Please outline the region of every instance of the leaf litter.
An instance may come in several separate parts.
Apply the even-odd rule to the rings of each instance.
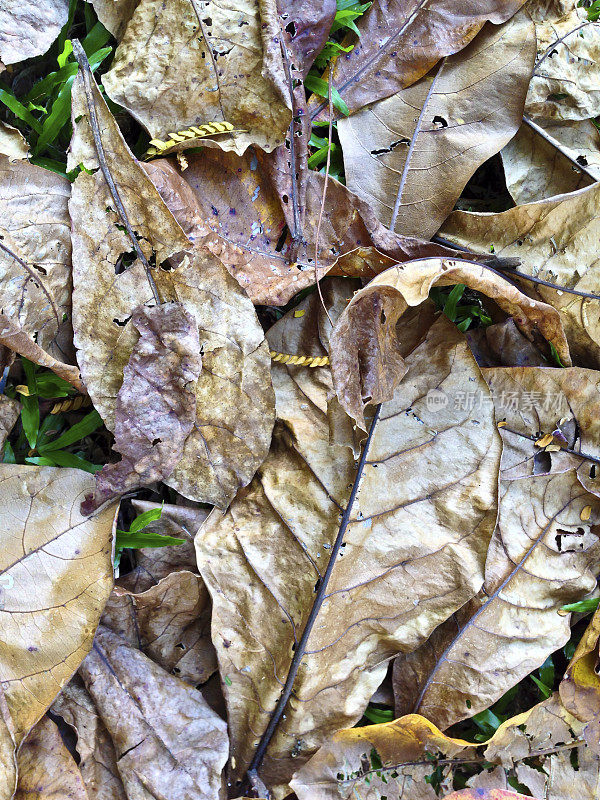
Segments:
[[[240,798],[459,800],[595,800],[600,790],[600,670],[598,606],[600,563],[600,284],[597,273],[598,114],[597,59],[599,24],[596,3],[491,0],[474,8],[443,0],[427,3],[237,0],[225,7],[210,0],[55,2],[42,9],[10,3],[0,13],[0,288],[0,537],[0,800],[30,796],[109,800]]]

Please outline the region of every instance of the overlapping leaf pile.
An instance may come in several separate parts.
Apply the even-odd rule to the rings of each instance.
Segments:
[[[13,70],[58,43],[57,101],[71,103],[72,136],[65,165],[39,157],[43,107],[0,90],[0,101],[40,137],[32,154],[18,130],[4,123],[0,133],[0,387],[0,610],[0,799],[197,800],[243,796],[304,799],[594,800],[600,795],[600,609],[580,637],[557,691],[537,679],[545,698],[500,721],[492,709],[569,641],[581,609],[594,607],[600,570],[600,276],[598,270],[600,145],[598,141],[600,25],[575,0],[386,2],[239,0],[223,5],[207,0],[93,0],[98,20],[81,44],[65,37],[79,18],[76,1],[7,3],[0,13],[0,59]],[[462,190],[502,163],[506,179],[505,210],[473,211]],[[64,433],[48,448],[53,416],[40,399],[71,396],[94,410]],[[96,466],[71,447],[101,423],[114,435],[114,454]],[[487,722],[488,741],[470,742],[448,729],[476,715]],[[92,45],[111,33],[116,51],[98,86]],[[374,724],[372,705],[387,697],[396,718]]]

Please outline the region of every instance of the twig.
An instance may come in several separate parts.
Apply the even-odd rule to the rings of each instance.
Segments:
[[[566,158],[568,159],[575,168],[589,177],[593,183],[598,182],[598,177],[585,166],[581,164],[561,145],[540,126],[525,114],[522,121],[531,128],[534,132],[540,136]]]
[[[507,270],[512,275],[520,278],[529,282],[551,288],[557,291],[575,295],[592,300],[600,300],[600,295],[594,294],[552,283],[539,278],[534,277],[515,269],[509,264],[503,266],[502,259],[498,259],[498,265],[498,270],[487,264],[479,262],[481,266],[498,274],[502,274],[499,270]],[[473,255],[479,255],[471,252],[469,249],[436,235],[432,237],[432,241],[444,246],[451,248]]]
[[[561,446],[559,452],[566,452],[596,464],[600,464],[600,458],[591,455],[582,451],[578,451],[570,448]],[[540,437],[537,437],[517,431],[504,425],[498,430],[508,432],[534,442],[538,441]],[[539,452],[544,452],[544,448],[541,448]]]
[[[125,227],[133,245],[134,250],[143,265],[155,302],[160,305],[161,301],[151,271],[150,265],[139,244],[138,240],[129,220],[108,165],[101,137],[96,108],[92,91],[92,82],[95,82],[87,57],[78,39],[72,39],[73,53],[81,69],[89,115],[89,120],[92,131],[100,168],[107,184],[121,220]]]
[[[400,181],[389,227],[393,232],[394,230],[401,203],[402,196],[410,168],[411,159],[416,142],[420,132],[427,107],[437,81],[446,63],[447,58],[444,58],[436,74],[432,79],[431,84],[425,98],[411,138],[403,170]]]
[[[260,740],[256,751],[248,769],[248,775],[258,774],[267,749],[292,693],[293,685],[306,649],[309,638],[325,597],[328,584],[341,548],[348,525],[361,480],[370,446],[377,424],[381,408],[380,403],[376,408],[370,428],[357,469],[357,473],[352,488],[331,553],[327,567],[319,582],[316,595],[300,640],[295,650],[284,686],[275,709],[272,713],[267,727]]]
[[[318,258],[319,242],[322,219],[325,203],[330,167],[332,143],[332,120],[333,114],[332,91],[332,86],[333,68],[331,63],[329,64],[328,87],[328,101],[329,105],[328,112],[329,117],[328,136],[328,144],[326,166],[322,197],[315,239],[315,255],[314,262],[315,280],[321,303],[329,320],[333,328],[334,324],[328,311],[323,298],[318,271]]]
[[[38,284],[49,301],[57,321],[57,331],[60,326],[60,318],[58,309],[50,293],[43,283],[43,281],[26,262],[13,252],[10,248],[0,241],[0,249],[15,260],[17,263],[27,271],[33,281]]]

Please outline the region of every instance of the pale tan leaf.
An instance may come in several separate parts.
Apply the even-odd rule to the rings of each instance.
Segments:
[[[93,495],[87,496],[82,507],[83,513],[89,514],[108,500],[131,490],[168,478],[181,460],[184,445],[192,430],[196,417],[196,397],[197,381],[202,367],[197,322],[179,303],[164,303],[150,308],[141,305],[133,311],[131,323],[140,334],[124,372],[123,382],[116,399],[115,430],[115,443],[113,448],[123,456],[118,463],[105,465],[96,475],[96,487]]]
[[[502,149],[501,153],[508,190],[517,204],[534,202],[589,186],[593,181],[588,175],[574,168],[573,163],[530,127],[524,124],[513,139]],[[538,121],[549,136],[577,161],[600,179],[600,134],[591,120],[562,122]]]
[[[583,120],[600,114],[600,24],[587,22],[587,9],[578,6],[577,0],[566,0],[550,3],[546,0],[535,0],[526,6],[535,23],[538,56],[536,69],[527,95],[526,112],[536,118],[562,120]]]
[[[80,503],[93,484],[92,476],[75,469],[10,465],[0,466],[0,511],[2,538],[0,569],[2,576],[2,601],[0,615],[0,629],[2,640],[10,643],[0,658],[0,673],[18,744],[46,711],[53,699],[75,671],[91,647],[94,631],[112,587],[112,535],[116,508],[110,507],[90,519],[79,514]]]
[[[0,125],[0,153],[8,157],[10,161],[21,160],[26,159],[29,153],[29,145],[21,133],[18,129],[6,123],[2,122]]]
[[[256,304],[285,304],[299,291],[315,283],[315,243],[322,200],[324,176],[313,170],[308,172],[302,234],[304,242],[294,243],[286,232],[290,211],[281,210],[291,207],[293,200],[285,192],[280,201],[271,163],[260,151],[248,152],[241,158],[213,149],[188,157],[188,168],[180,174],[171,159],[159,159],[144,166],[171,211],[192,240],[203,244],[218,256]],[[435,243],[393,233],[378,220],[370,207],[337,181],[330,179],[319,235],[318,267],[320,277],[327,273],[370,278],[395,263],[422,257],[460,255]]]
[[[4,800],[10,800],[13,796],[16,788],[17,778],[16,747],[14,726],[2,687],[0,685],[0,797]]]
[[[96,636],[93,649],[81,666],[80,673],[115,747],[118,769],[128,800],[137,800],[161,797],[165,800],[214,800],[218,795],[221,784],[221,770],[226,761],[228,752],[227,725],[206,703],[199,692],[166,672],[118,636],[101,627]]]
[[[99,20],[116,39],[120,40],[133,13],[138,4],[138,0],[91,0],[91,3],[97,15]]]
[[[495,272],[469,261],[429,258],[410,262],[390,268],[375,278],[362,290],[355,295],[338,321],[330,341],[330,355],[335,389],[343,409],[365,430],[364,409],[367,403],[379,403],[389,399],[406,370],[396,332],[396,322],[410,306],[418,306],[426,300],[432,286],[446,286],[462,283],[488,296],[513,318],[520,329],[532,341],[547,341],[553,345],[565,365],[570,365],[569,350],[559,316],[551,306],[532,300]]]
[[[19,750],[18,757],[18,783],[14,800],[63,800],[89,800],[85,785],[78,766],[64,744],[56,725],[48,716],[44,716],[30,732]]]
[[[383,678],[391,654],[417,647],[437,625],[477,592],[482,582],[482,565],[495,518],[496,477],[499,460],[499,440],[490,410],[431,412],[425,399],[428,391],[444,381],[458,388],[466,383],[487,391],[463,338],[447,320],[440,320],[408,360],[409,376],[382,411],[347,534],[328,587],[326,599],[311,634],[289,706],[270,747],[261,777],[280,797],[295,765],[311,754],[329,733],[359,719],[364,707]],[[346,443],[330,444],[326,402],[332,391],[329,370],[273,365],[279,423],[270,454],[252,485],[235,499],[226,515],[213,511],[196,537],[199,568],[213,598],[213,635],[226,695],[236,777],[245,769],[276,702],[292,658],[292,646],[301,633],[314,598],[315,584],[324,572],[355,474],[353,451]],[[313,355],[325,352],[327,322],[320,320],[319,296],[314,294],[299,306],[304,316],[287,315],[271,330],[270,343],[276,349],[301,340]],[[348,292],[344,282],[335,283],[327,306],[341,308]]]
[[[165,259],[192,247],[147,176],[130,153],[100,93],[93,89],[109,164],[130,220],[144,247],[150,243],[161,268],[153,271],[159,294],[165,302],[179,302],[199,326],[203,367],[196,389],[196,420],[184,446],[182,459],[166,482],[187,497],[225,507],[240,486],[247,484],[268,451],[274,414],[268,349],[252,304],[218,258],[199,246],[186,257],[166,265]],[[110,211],[112,200],[102,174],[99,170],[92,175],[82,172],[74,183],[70,209],[74,228],[73,239],[75,258],[73,303],[75,338],[80,366],[94,404],[109,429],[114,429],[116,397],[123,380],[123,373],[138,336],[129,320],[135,308],[151,300],[152,294],[139,260],[116,276],[114,272],[122,256],[130,252],[132,246],[115,213]],[[92,170],[97,164],[81,83],[73,86],[74,113],[77,119],[71,151]]]
[[[103,83],[110,98],[126,108],[149,132],[153,139],[169,140],[171,133],[214,121],[226,121],[246,132],[220,137],[219,147],[241,154],[253,143],[270,152],[282,143],[291,119],[290,101],[283,86],[285,79],[274,0],[239,0],[232,6],[197,0],[173,0],[166,4],[159,0],[141,0],[133,14],[117,50],[110,70],[103,77]]]
[[[119,775],[115,750],[112,741],[96,708],[80,677],[76,674],[64,688],[51,707],[52,712],[58,715],[73,728],[77,737],[76,748],[80,759],[79,768],[90,800],[128,800]]]
[[[68,0],[44,0],[42,6],[35,0],[4,0],[0,8],[0,60],[6,66],[45,53],[58,35],[62,27],[67,21],[69,4]]]
[[[569,617],[557,614],[561,606],[584,598],[594,590],[600,559],[600,547],[596,532],[600,510],[596,496],[584,490],[582,483],[597,492],[596,480],[590,477],[590,462],[562,451],[545,453],[532,442],[540,432],[560,430],[568,448],[598,454],[598,419],[600,399],[597,372],[581,369],[547,369],[530,367],[487,369],[483,371],[493,393],[496,418],[506,423],[501,429],[503,447],[498,524],[487,555],[484,593],[438,630],[422,651],[400,657],[394,668],[394,680],[398,711],[417,711],[443,727],[485,709],[566,643],[570,635]],[[458,398],[449,396],[448,403],[479,404],[478,395],[465,393]]]
[[[448,59],[437,72],[406,89],[337,122],[343,153],[347,187],[371,205],[381,222],[399,232],[431,238],[453,208],[465,185],[478,167],[502,148],[517,131],[521,122],[535,51],[533,24],[524,13],[500,27],[488,24],[477,38],[464,50]]]
[[[499,256],[518,256],[521,260],[520,271],[537,278],[562,286],[584,292],[598,293],[600,268],[593,243],[600,230],[600,183],[578,192],[516,207],[502,213],[484,214],[456,211],[451,214],[441,231],[442,236],[485,253],[492,245]],[[521,280],[524,290],[533,297],[539,298],[558,309],[567,335],[573,358],[583,366],[598,367],[600,363],[600,304],[595,300],[570,294]]]
[[[143,652],[168,672],[193,685],[205,683],[217,668],[215,652],[210,637],[210,602],[208,593],[201,578],[188,571],[173,572],[160,580],[158,584],[141,593],[133,593],[119,586],[115,587],[104,611],[102,623]]]
[[[352,113],[369,104],[387,97],[412,84],[428,72],[439,59],[458,52],[470,42],[488,20],[496,24],[504,22],[514,15],[523,4],[522,0],[484,0],[471,5],[452,0],[437,0],[432,3],[416,0],[406,3],[395,0],[386,0],[374,4],[358,22],[361,38],[350,37],[355,49],[335,61],[333,85],[338,91]],[[309,105],[313,116],[326,111],[327,105],[320,97],[313,96]]]
[[[20,404],[15,400],[9,398],[3,394],[0,397],[0,449],[3,448],[7,437],[12,430],[20,413]]]

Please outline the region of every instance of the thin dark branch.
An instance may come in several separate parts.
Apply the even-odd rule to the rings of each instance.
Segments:
[[[600,458],[591,455],[582,451],[578,451],[567,447],[560,446],[560,452],[566,452],[596,464],[600,464]],[[506,426],[500,426],[500,432],[505,431],[529,440],[535,442],[541,438],[520,432]],[[545,448],[540,448],[541,453]]]
[[[80,67],[82,73],[89,116],[89,120],[92,131],[100,167],[122,222],[125,227],[133,245],[134,250],[143,265],[153,296],[157,304],[161,303],[157,288],[152,275],[150,265],[141,248],[135,233],[131,225],[124,207],[116,185],[109,168],[101,138],[99,124],[92,89],[95,82],[87,57],[78,39],[72,39],[73,53]]]
[[[575,295],[585,298],[595,300],[600,300],[600,295],[594,294],[552,283],[529,275],[513,268],[509,259],[497,258],[497,264],[498,270],[485,263],[479,262],[481,266],[505,277],[499,270],[507,270],[511,276],[514,276],[535,284],[551,288],[557,291]],[[467,254],[477,255],[466,248],[436,235],[432,237],[432,241],[447,247],[456,249]]]
[[[412,156],[416,142],[420,132],[427,107],[437,81],[446,63],[446,59],[444,59],[432,80],[428,91],[425,98],[411,138],[403,170],[400,181],[389,227],[393,231],[394,231],[401,203],[402,196],[410,167]]]
[[[27,271],[33,281],[38,284],[49,301],[57,321],[57,331],[60,326],[60,317],[58,309],[51,295],[40,276],[29,265],[0,240],[0,249],[17,262],[21,267]]]
[[[586,26],[593,24],[590,20],[586,20],[576,27],[569,31],[549,45],[548,47],[535,63],[533,71],[533,75],[535,76],[540,65],[550,54],[555,48],[571,35]]]
[[[598,182],[598,177],[585,166],[579,163],[558,141],[548,134],[545,130],[525,114],[522,121],[527,125],[537,134],[570,161],[574,168],[575,168],[590,178],[593,183]]]
[[[368,453],[380,414],[381,405],[377,405],[370,428],[357,469],[357,471],[348,502],[344,511],[339,530],[332,548],[330,558],[322,579],[320,579],[314,601],[301,637],[294,653],[285,684],[276,706],[272,713],[267,727],[261,738],[248,770],[248,775],[255,775],[260,768],[267,749],[285,709],[292,692],[294,682],[307,646],[309,638],[325,597],[328,584],[336,562],[346,533],[366,462]]]

